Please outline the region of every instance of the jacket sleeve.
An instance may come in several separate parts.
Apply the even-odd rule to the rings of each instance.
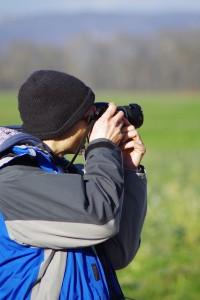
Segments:
[[[112,237],[118,232],[121,212],[122,208],[124,177],[122,163],[121,152],[119,148],[107,140],[97,140],[89,145],[87,154],[86,165],[86,171],[84,175],[76,174],[60,174],[46,173],[36,167],[18,165],[16,166],[8,166],[1,170],[0,175],[0,208],[4,217],[9,236],[17,242],[23,244],[45,248],[60,249],[80,247],[94,245],[102,242]]]
[[[139,247],[140,243],[140,238],[143,225],[146,213],[147,205],[147,186],[146,177],[145,173],[137,173],[133,171],[127,170],[125,172],[125,178],[124,199],[119,232],[116,236],[101,244],[96,246],[97,252],[99,251],[105,254],[112,265],[114,269],[120,269],[125,267],[131,262],[135,255]]]

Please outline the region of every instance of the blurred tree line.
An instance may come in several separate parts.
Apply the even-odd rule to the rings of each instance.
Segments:
[[[25,41],[17,41],[9,45],[7,49],[0,49],[0,89],[12,89],[17,88],[26,77],[34,70],[44,68],[61,70],[75,75],[81,78],[94,88],[103,89],[118,89],[153,90],[200,89],[200,31],[179,32],[164,32],[147,37],[132,36],[121,34],[116,35],[106,39],[103,37],[96,38],[85,34],[77,36],[63,45],[38,45],[29,43]]]

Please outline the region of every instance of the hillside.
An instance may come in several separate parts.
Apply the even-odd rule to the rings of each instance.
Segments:
[[[163,31],[179,31],[200,29],[200,14],[190,13],[179,13],[158,15],[132,14],[97,14],[78,13],[74,14],[51,14],[31,16],[5,20],[1,20],[0,25],[0,46],[6,46],[15,41],[27,41],[39,44],[53,44],[60,45],[67,42],[73,37],[83,34],[91,35],[95,37],[100,35],[103,38],[109,38],[111,35],[124,33],[133,35],[146,36]]]

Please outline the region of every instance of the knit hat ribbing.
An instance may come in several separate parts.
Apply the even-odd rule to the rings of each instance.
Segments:
[[[84,114],[94,102],[95,96],[92,90],[81,81],[75,77],[65,73],[51,70],[41,70],[33,73],[24,83],[19,90],[18,99],[18,106],[21,118],[23,122],[23,130],[41,139],[48,139],[60,137],[77,122],[84,116]]]

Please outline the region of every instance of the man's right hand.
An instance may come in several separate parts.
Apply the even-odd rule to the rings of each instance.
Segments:
[[[124,124],[124,114],[121,110],[117,112],[117,107],[114,103],[110,103],[107,110],[105,112],[95,123],[91,132],[89,139],[90,142],[96,139],[101,138],[105,138],[111,141],[117,145],[119,145],[123,137],[121,130]]]

